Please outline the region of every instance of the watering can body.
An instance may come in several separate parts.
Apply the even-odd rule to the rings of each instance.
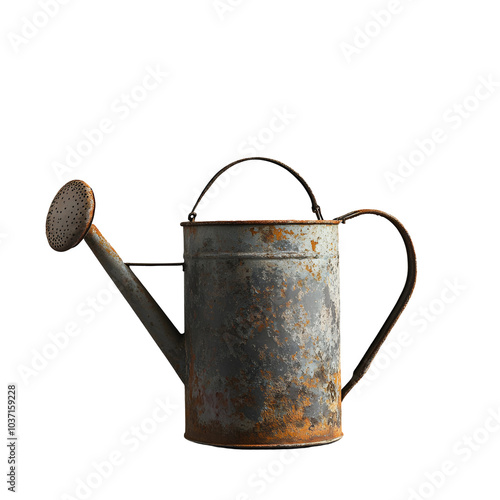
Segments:
[[[126,264],[93,224],[95,202],[92,189],[82,181],[69,181],[57,194],[50,207],[46,223],[46,232],[50,246],[57,251],[65,251],[85,241],[151,335],[185,385],[186,417],[186,438],[199,443],[236,448],[267,448],[308,446],[333,442],[341,437],[341,402],[365,373],[411,296],[416,281],[416,260],[412,242],[405,228],[393,216],[377,210],[357,210],[331,220],[324,220],[312,191],[299,174],[280,162],[265,158],[246,158],[232,163],[217,173],[205,187],[183,227],[184,239],[185,309],[185,335],[179,332],[130,268],[135,265],[170,265],[166,264]],[[407,275],[404,287],[394,307],[347,383],[341,388],[340,365],[338,228],[340,223],[365,214],[378,215],[390,221],[402,236],[407,255]],[[195,209],[204,195],[222,173],[238,163],[255,159],[264,160],[282,167],[299,180],[307,192],[318,220],[290,221],[243,221],[197,222]]]
[[[338,221],[246,221],[225,223],[184,223],[186,359],[186,438],[201,443],[239,447],[265,447],[309,445],[331,442],[341,437],[338,247]]]

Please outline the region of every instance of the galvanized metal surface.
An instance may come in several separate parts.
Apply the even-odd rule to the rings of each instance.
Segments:
[[[51,247],[58,251],[66,251],[77,245],[84,239],[92,251],[144,325],[167,358],[181,379],[185,381],[185,357],[184,338],[178,331],[137,277],[122,260],[117,253],[92,223],[95,209],[95,201],[92,189],[83,181],[75,180],[67,183],[59,190],[51,204],[46,221],[46,236]]]
[[[185,356],[184,337],[178,331],[157,303],[137,277],[122,260],[113,248],[93,224],[85,238],[87,244],[113,281],[171,364],[183,382],[185,379]]]
[[[239,447],[265,447],[300,446],[331,442],[341,437],[338,253],[337,222],[288,223],[222,224],[184,224],[185,266],[185,313],[187,360],[186,401],[186,438],[201,443]]]

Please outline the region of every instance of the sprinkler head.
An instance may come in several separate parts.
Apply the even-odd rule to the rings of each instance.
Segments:
[[[79,244],[86,235],[92,224],[95,208],[95,199],[92,189],[84,182],[80,180],[72,180],[64,185],[57,193],[50,206],[46,221],[46,235],[50,246],[55,250],[61,252],[69,250]]]

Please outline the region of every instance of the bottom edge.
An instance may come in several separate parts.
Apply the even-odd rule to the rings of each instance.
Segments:
[[[263,444],[227,444],[215,443],[194,439],[184,434],[184,438],[189,441],[199,444],[223,448],[238,449],[280,449],[284,448],[288,449],[293,448],[304,448],[329,444],[340,440],[343,436],[343,434],[332,439],[308,443],[281,443],[271,444],[267,443]]]

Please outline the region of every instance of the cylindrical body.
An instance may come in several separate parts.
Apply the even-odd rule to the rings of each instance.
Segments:
[[[338,250],[338,221],[244,221],[240,222],[205,222],[184,223],[186,362],[186,439],[213,445],[236,447],[271,447],[304,446],[331,442],[341,437],[341,407]]]

